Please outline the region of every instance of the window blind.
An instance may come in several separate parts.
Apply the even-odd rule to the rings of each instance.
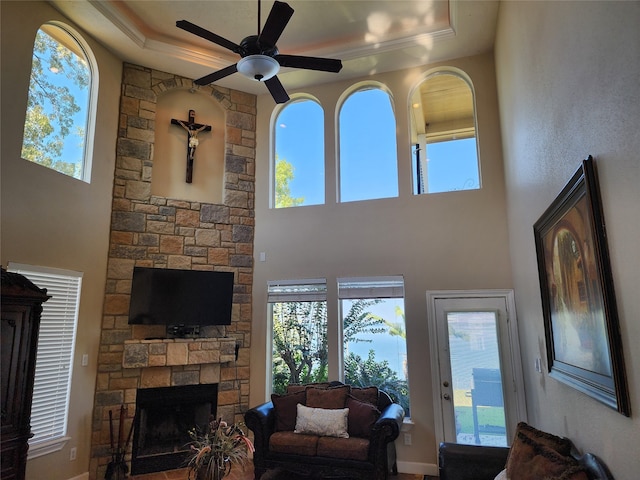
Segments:
[[[70,389],[82,274],[77,272],[9,263],[9,270],[23,275],[40,288],[46,288],[51,298],[43,304],[37,350],[31,421],[33,435],[28,444],[35,445],[61,438],[66,435]]]
[[[327,292],[326,283],[326,279],[305,279],[307,280],[275,281],[268,282],[268,303],[306,301],[310,302],[315,301],[326,301]]]
[[[384,277],[362,277],[338,278],[338,298],[343,299],[398,298],[404,298],[404,281],[402,276],[386,276]]]

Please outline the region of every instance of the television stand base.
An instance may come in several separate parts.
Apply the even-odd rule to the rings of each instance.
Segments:
[[[175,325],[167,325],[167,333],[169,337],[180,338],[192,337],[196,337],[200,335],[200,325],[192,325],[190,326],[182,324]]]

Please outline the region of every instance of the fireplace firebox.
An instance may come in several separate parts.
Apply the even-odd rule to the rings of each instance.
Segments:
[[[191,441],[187,431],[197,427],[204,429],[210,417],[216,415],[218,384],[193,385],[140,389],[137,392],[132,451],[131,473],[135,475],[174,469],[185,467],[189,451],[187,444]]]

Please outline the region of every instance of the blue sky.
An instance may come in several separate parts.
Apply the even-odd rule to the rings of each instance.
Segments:
[[[294,178],[289,184],[291,191],[292,197],[305,197],[304,205],[325,204],[324,195],[324,112],[321,106],[314,101],[306,100],[304,101],[297,101],[284,108],[277,118],[276,127],[276,151],[279,159],[283,159],[292,164],[294,168]]]
[[[428,167],[428,191],[432,193],[479,188],[479,177],[477,163],[476,138],[466,139],[428,144],[427,149]]]
[[[73,96],[76,103],[81,109],[73,116],[74,124],[69,135],[64,140],[64,144],[62,152],[62,157],[55,160],[71,163],[82,163],[84,158],[84,135],[87,124],[89,93],[89,88],[80,89],[75,82],[68,78],[65,74],[64,68],[65,62],[62,62],[63,68],[59,71],[54,70],[49,62],[50,56],[48,52],[40,57],[44,80],[56,86],[60,86],[67,87]],[[42,105],[45,113],[53,113],[53,106],[48,102]],[[73,53],[72,58],[77,59],[80,64],[81,59]],[[39,29],[38,35],[48,35]],[[80,131],[84,132],[82,136],[77,133]],[[65,46],[59,46],[68,52]],[[85,64],[82,68],[87,68]]]
[[[380,89],[370,89],[356,92],[345,101],[340,112],[339,126],[340,158],[340,197],[343,202],[348,201],[394,197],[398,197],[398,181],[396,133],[395,117],[389,95]]]

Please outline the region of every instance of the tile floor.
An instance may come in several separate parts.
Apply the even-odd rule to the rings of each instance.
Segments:
[[[128,478],[131,480],[188,480],[188,473],[186,469],[179,469],[177,470],[173,470],[148,474],[131,476]],[[229,477],[225,477],[225,480],[253,480],[253,467],[250,465],[243,470],[240,468],[234,468]],[[396,476],[389,475],[389,480],[423,480],[423,475],[408,474],[400,473]]]

